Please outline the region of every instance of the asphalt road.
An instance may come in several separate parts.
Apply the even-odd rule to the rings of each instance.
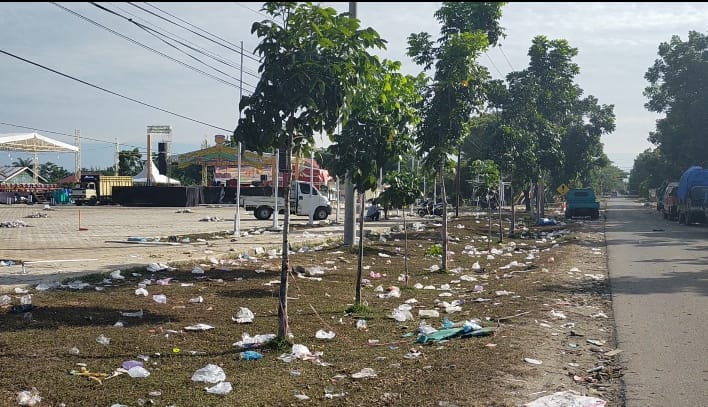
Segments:
[[[701,225],[688,226],[665,220],[654,206],[646,207],[629,199],[616,198],[607,200],[606,234],[614,313],[617,330],[618,348],[625,350],[621,355],[626,368],[625,381],[626,407],[685,406],[708,406],[708,227]]]

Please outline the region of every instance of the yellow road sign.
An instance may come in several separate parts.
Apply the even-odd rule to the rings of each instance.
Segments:
[[[570,188],[565,184],[561,184],[557,189],[558,192],[564,196],[567,194]]]

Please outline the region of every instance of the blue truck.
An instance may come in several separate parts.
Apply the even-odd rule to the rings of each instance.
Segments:
[[[679,224],[684,224],[689,225],[695,223],[706,224],[706,217],[704,208],[706,200],[708,197],[708,169],[704,169],[699,166],[692,166],[685,171],[680,178],[677,193],[678,202],[677,205],[677,216]]]

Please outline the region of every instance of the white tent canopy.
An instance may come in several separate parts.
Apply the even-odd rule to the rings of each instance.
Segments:
[[[179,185],[181,181],[171,178],[167,177],[166,175],[160,174],[158,169],[154,162],[150,161],[151,167],[151,177],[150,184],[164,184]],[[133,177],[133,182],[138,183],[147,183],[148,181],[147,175],[148,169],[147,164],[140,173]]]
[[[38,153],[55,152],[71,152],[75,153],[79,151],[78,147],[35,133],[8,133],[4,134],[0,134],[0,150],[7,151],[17,151],[30,152],[34,154],[33,166],[34,180],[34,184],[38,183]]]
[[[37,133],[8,133],[4,134],[0,134],[0,150],[11,151],[38,152],[36,153],[49,152],[78,152],[79,148],[75,146],[46,137]]]

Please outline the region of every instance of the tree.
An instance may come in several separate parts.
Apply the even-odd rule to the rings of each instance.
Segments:
[[[580,69],[572,60],[579,52],[563,39],[550,40],[544,36],[535,36],[528,53],[530,59],[529,68],[507,75],[508,90],[494,86],[493,101],[503,108],[501,124],[508,127],[509,133],[513,136],[506,148],[513,148],[524,170],[515,169],[512,173],[529,183],[540,181],[540,185],[549,182],[556,184],[578,181],[587,182],[586,176],[591,168],[607,165],[602,149],[601,136],[614,131],[613,105],[600,105],[593,95],[582,99],[583,90],[573,82]],[[539,200],[540,214],[543,215],[543,202]]]
[[[18,167],[33,167],[33,159],[31,158],[24,159],[22,158],[17,158],[12,164],[13,166]]]
[[[46,179],[50,183],[56,183],[60,180],[70,175],[69,171],[51,162],[47,162],[39,165],[39,175]]]
[[[314,133],[331,134],[341,120],[344,105],[370,70],[378,67],[378,61],[365,50],[369,48],[383,48],[385,43],[372,28],[360,29],[360,22],[343,14],[336,14],[336,10],[307,3],[265,3],[261,10],[272,17],[253,24],[251,32],[256,33],[261,40],[255,51],[260,57],[260,79],[252,95],[242,97],[239,106],[242,115],[233,134],[233,142],[243,142],[245,149],[261,153],[273,149],[284,149],[286,157],[284,171],[290,171],[293,150],[300,151],[309,149],[315,144]],[[283,341],[289,334],[287,311],[288,269],[288,238],[290,203],[286,198],[284,212],[281,277],[278,312],[278,337]],[[289,196],[290,190],[289,172],[284,172],[284,196]]]
[[[419,184],[414,174],[402,172],[392,172],[387,174],[385,181],[388,186],[382,193],[379,198],[380,201],[384,207],[403,207],[413,204],[418,198],[422,197],[422,193],[418,186]],[[405,240],[404,253],[404,273],[405,285],[408,286],[408,240],[406,216],[406,212],[404,209],[403,214],[404,242]]]
[[[658,50],[659,57],[644,75],[651,85],[644,89],[644,95],[650,100],[644,105],[649,111],[666,114],[664,118],[657,120],[655,131],[651,132],[648,140],[660,150],[662,155],[675,171],[683,171],[693,165],[708,166],[708,144],[705,139],[708,128],[708,65],[708,36],[691,30],[688,35],[688,41],[684,42],[677,36],[673,36],[669,42],[660,44]]]
[[[411,34],[408,38],[408,53],[418,65],[422,65],[426,71],[435,66],[433,82],[424,94],[423,119],[419,128],[420,153],[425,156],[425,165],[436,170],[440,176],[442,197],[445,207],[443,214],[442,246],[443,250],[442,269],[447,270],[447,199],[445,191],[444,166],[450,156],[455,154],[460,147],[463,136],[463,127],[473,113],[481,108],[485,100],[485,85],[489,82],[490,76],[488,70],[477,62],[478,57],[503,36],[503,31],[498,22],[501,17],[501,8],[506,3],[478,2],[474,3],[460,2],[445,2],[435,14],[436,19],[441,23],[441,35],[437,42],[438,46],[432,42],[428,33]]]
[[[118,167],[119,173],[118,175],[127,176],[132,176],[137,175],[141,170],[142,172],[143,165],[141,161],[142,156],[137,147],[132,150],[123,150],[119,152],[119,163]]]
[[[629,176],[628,187],[629,191],[635,191],[641,195],[646,196],[649,189],[658,187],[669,182],[678,181],[683,171],[666,161],[662,154],[662,150],[658,148],[652,149],[647,149],[641,153],[635,158],[632,169]]]
[[[470,163],[471,171],[479,177],[480,185],[485,192],[485,197],[489,214],[488,221],[489,221],[488,250],[491,250],[491,242],[492,238],[491,233],[492,207],[491,202],[494,195],[494,188],[499,186],[500,176],[499,171],[496,164],[491,160],[475,160]],[[499,219],[500,223],[501,228],[501,219]]]
[[[348,116],[342,127],[341,133],[334,134],[332,138],[333,143],[329,148],[330,154],[338,157],[333,166],[336,175],[342,176],[348,172],[355,190],[362,194],[377,187],[379,173],[385,164],[394,158],[400,161],[400,156],[408,149],[411,143],[414,128],[418,120],[416,104],[420,98],[418,91],[419,83],[413,76],[399,74],[400,63],[384,60],[380,69],[372,71],[365,77],[348,107]],[[355,300],[355,305],[361,305],[361,286],[363,251],[364,198],[362,199],[359,223],[359,250]],[[422,76],[417,79],[422,81]]]

